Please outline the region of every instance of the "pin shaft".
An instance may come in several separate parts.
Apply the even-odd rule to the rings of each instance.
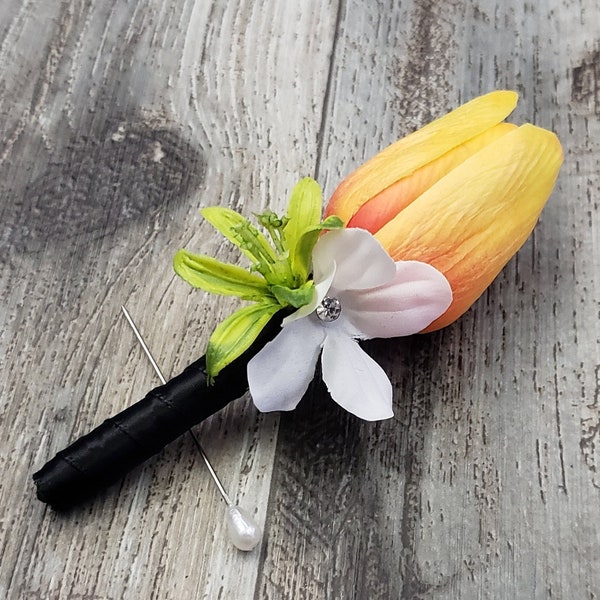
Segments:
[[[188,432],[191,437],[209,472],[220,494],[225,502],[229,507],[233,507],[233,502],[222,484],[207,455],[194,432],[190,428]],[[163,385],[166,384],[166,380],[143,338],[127,309],[122,304],[121,309],[132,330],[160,380]]]

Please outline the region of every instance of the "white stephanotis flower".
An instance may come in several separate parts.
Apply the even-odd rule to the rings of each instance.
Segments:
[[[313,378],[317,360],[321,354],[323,379],[333,399],[342,407],[362,419],[373,421],[392,417],[392,386],[383,369],[361,348],[356,340],[405,336],[420,332],[445,312],[452,300],[452,291],[445,276],[429,264],[413,261],[394,262],[373,236],[363,229],[349,228],[325,233],[313,249],[312,263],[316,293],[312,303],[301,308],[283,322],[282,331],[248,363],[248,379],[250,392],[257,408],[264,412],[295,409]]]

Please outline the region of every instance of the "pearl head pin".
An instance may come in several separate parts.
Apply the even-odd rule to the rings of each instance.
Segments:
[[[243,551],[250,551],[258,545],[262,536],[262,531],[256,522],[246,511],[234,504],[223,486],[196,435],[190,429],[188,431],[210,474],[221,496],[227,505],[226,523],[229,537],[234,546]],[[121,306],[123,313],[156,373],[164,386],[166,380],[126,308]]]

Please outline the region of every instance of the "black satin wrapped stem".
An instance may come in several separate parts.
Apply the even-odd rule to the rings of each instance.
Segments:
[[[57,510],[65,510],[84,501],[118,480],[190,429],[244,394],[248,386],[246,369],[248,361],[279,331],[281,320],[277,314],[263,330],[255,342],[246,352],[219,373],[212,385],[208,385],[205,356],[190,365],[179,375],[151,391],[140,401],[111,418],[61,451],[32,476],[37,488],[37,497]]]

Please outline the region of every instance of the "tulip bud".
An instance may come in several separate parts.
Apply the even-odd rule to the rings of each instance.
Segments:
[[[528,238],[554,186],[563,157],[560,143],[553,133],[530,124],[517,126],[502,122],[516,105],[517,94],[509,91],[497,91],[475,99],[390,146],[360,167],[339,185],[326,207],[326,215],[337,214],[348,226],[363,228],[373,233],[394,260],[416,260],[430,264],[443,273],[451,285],[454,299],[447,311],[425,330],[432,331],[452,323],[471,306]]]

